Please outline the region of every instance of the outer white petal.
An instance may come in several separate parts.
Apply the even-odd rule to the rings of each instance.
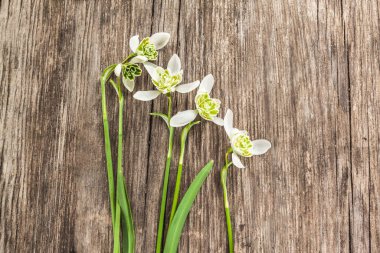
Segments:
[[[156,81],[159,80],[159,77],[156,70],[157,66],[154,64],[150,62],[146,62],[145,61],[144,66],[148,72],[152,79]]]
[[[134,80],[130,80],[126,78],[123,76],[122,80],[124,85],[129,92],[132,92],[133,91],[135,86],[135,82]]]
[[[122,64],[120,63],[115,67],[114,72],[117,77],[119,77],[120,76],[122,68]]]
[[[138,47],[140,42],[139,41],[139,37],[140,36],[136,35],[132,37],[131,36],[130,42],[129,42],[131,50],[134,52],[136,51],[137,47]]]
[[[212,74],[208,74],[207,76],[202,79],[204,80],[202,80],[197,94],[202,93],[210,93],[213,87],[214,83],[214,78]]]
[[[198,113],[196,110],[187,110],[178,113],[172,117],[170,121],[170,125],[173,127],[180,127],[184,126],[193,121],[196,117]]]
[[[130,60],[131,65],[132,64],[137,63],[143,63],[149,60],[144,56],[137,56],[133,58]]]
[[[153,34],[150,38],[150,42],[154,44],[157,50],[158,50],[164,47],[168,42],[170,38],[170,34],[168,33],[162,32],[161,32]]]
[[[177,74],[181,69],[181,64],[180,59],[177,54],[174,54],[170,59],[168,63],[168,64],[167,68],[172,75]]]
[[[224,118],[224,127],[226,132],[229,137],[231,136],[233,128],[233,112],[229,109],[228,109]]]
[[[214,117],[212,121],[216,124],[220,126],[224,126],[224,120],[222,118],[218,117]]]
[[[246,167],[242,164],[242,163],[240,159],[237,154],[233,153],[232,154],[232,161],[235,166],[241,169],[244,168]]]
[[[138,100],[145,101],[149,101],[154,99],[160,95],[161,93],[159,91],[153,90],[151,91],[139,91],[134,94],[133,97]]]
[[[187,93],[190,92],[195,89],[199,86],[200,83],[197,79],[197,81],[190,83],[178,85],[175,89],[177,92],[183,93]]]
[[[260,155],[266,153],[271,147],[271,143],[267,140],[263,139],[260,139],[252,141],[253,147],[253,155]]]

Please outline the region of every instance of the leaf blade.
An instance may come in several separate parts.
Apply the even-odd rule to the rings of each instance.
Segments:
[[[173,253],[177,252],[177,250],[182,231],[184,225],[187,217],[189,213],[195,199],[201,187],[211,171],[213,166],[213,161],[211,160],[197,175],[189,187],[184,196],[178,207],[168,231],[165,245],[164,249],[164,253]]]

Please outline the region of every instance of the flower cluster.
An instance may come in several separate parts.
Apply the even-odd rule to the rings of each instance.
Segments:
[[[161,205],[157,231],[156,252],[161,252],[164,232],[165,227],[169,227],[164,252],[176,252],[179,237],[186,215],[181,215],[188,212],[201,185],[212,169],[213,161],[209,162],[198,174],[182,199],[185,204],[178,204],[182,169],[184,160],[186,139],[191,127],[202,121],[195,121],[199,114],[201,119],[212,122],[219,126],[223,126],[228,137],[230,144],[226,153],[224,167],[220,170],[225,210],[230,253],[234,251],[232,231],[227,193],[227,185],[226,181],[228,168],[233,165],[239,168],[245,168],[239,157],[250,157],[266,153],[271,147],[271,143],[264,139],[251,140],[247,132],[233,127],[233,112],[228,108],[223,120],[220,116],[222,104],[220,100],[211,96],[215,81],[213,75],[209,74],[204,77],[201,82],[197,80],[192,82],[182,84],[183,74],[180,58],[176,54],[172,55],[165,68],[158,66],[153,63],[158,57],[158,50],[162,49],[168,42],[170,37],[169,33],[157,33],[140,41],[137,35],[132,37],[129,42],[132,53],[122,62],[108,66],[101,77],[102,93],[102,104],[106,151],[107,169],[111,210],[114,233],[114,252],[120,253],[120,244],[123,252],[134,253],[135,235],[131,208],[126,190],[122,167],[123,161],[123,145],[122,141],[123,133],[123,116],[124,100],[121,83],[130,92],[134,91],[136,77],[142,76],[142,65],[149,74],[154,88],[146,91],[137,91],[133,96],[136,100],[150,101],[162,94],[168,99],[168,113],[150,113],[164,119],[169,129],[168,152],[166,158],[166,163],[162,188]],[[117,174],[113,171],[107,113],[105,86],[108,81],[114,87],[119,98],[119,120]],[[169,183],[168,184],[172,157],[174,128],[183,127],[180,140],[181,142],[176,181],[169,224],[165,226],[166,205]],[[172,116],[172,100],[174,92],[183,93],[188,93],[198,88],[194,99],[195,105],[192,109],[181,111]],[[120,234],[120,222],[125,221],[124,231]],[[112,177],[116,174],[117,180],[117,185]],[[111,78],[112,72],[116,78]],[[228,156],[231,155],[231,162]],[[115,195],[115,185],[117,189]],[[177,217],[176,213],[180,213]]]

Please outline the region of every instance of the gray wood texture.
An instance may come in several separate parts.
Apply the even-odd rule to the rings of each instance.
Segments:
[[[182,60],[185,81],[194,81],[212,72],[216,80],[213,96],[221,98],[224,112],[228,107],[234,111],[236,127],[248,130],[253,137],[270,139],[274,147],[266,155],[243,160],[247,169],[231,169],[228,181],[236,252],[380,252],[380,5],[378,0],[363,0],[205,1],[140,0],[132,1],[82,1],[0,0],[0,252],[110,252],[112,248],[112,233],[106,176],[99,76],[103,68],[122,59],[129,53],[128,40],[133,35],[147,36],[158,31],[170,32],[172,36],[168,46],[160,52],[158,64],[165,65],[172,54],[177,53]],[[148,116],[150,111],[166,111],[166,100],[162,97],[152,102],[134,101],[129,93],[126,100],[124,143],[124,168],[135,220],[137,237],[137,252],[153,252],[168,134],[162,120]],[[210,159],[215,159],[215,168],[198,196],[189,216],[181,239],[179,252],[226,252],[227,246],[219,172],[228,143],[223,128],[204,122],[191,130],[187,147],[182,189],[186,189],[200,168]],[[113,89],[107,89],[111,130],[111,141],[116,151],[117,103]],[[188,95],[176,94],[174,104],[177,111],[194,107],[193,93]],[[177,130],[169,194],[172,194],[179,143]],[[146,74],[137,82],[137,90],[146,90],[152,87]]]

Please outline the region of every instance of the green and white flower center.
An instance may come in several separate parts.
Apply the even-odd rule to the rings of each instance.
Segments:
[[[125,65],[123,69],[123,74],[124,78],[131,80],[134,80],[136,76],[140,76],[142,72],[141,68],[136,64],[127,64],[129,65]]]
[[[182,73],[180,72],[174,75],[170,74],[169,70],[161,68],[162,67],[158,67],[157,66],[156,71],[159,77],[158,80],[153,80],[153,83],[158,90],[164,94],[174,91],[174,89],[182,80]]]
[[[239,131],[237,132],[232,134],[232,136],[230,138],[232,148],[234,152],[241,156],[246,157],[251,157],[253,154],[253,145],[248,135],[245,131]]]
[[[196,107],[200,116],[205,119],[208,120],[213,120],[214,116],[215,118],[219,112],[220,105],[220,101],[217,99],[210,98],[209,94],[207,93],[202,93],[197,95],[195,99]]]
[[[157,60],[158,53],[154,44],[151,43],[149,37],[147,37],[142,40],[136,50],[136,53],[139,55],[147,57],[148,60]]]

